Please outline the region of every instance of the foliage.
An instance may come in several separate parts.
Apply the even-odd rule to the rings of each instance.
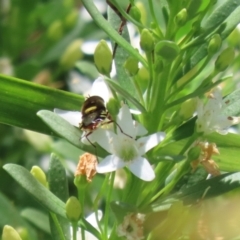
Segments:
[[[238,0],[207,0],[119,1],[113,0],[100,3],[104,10],[100,11],[94,0],[30,1],[7,1],[2,1],[0,11],[1,16],[0,29],[2,33],[0,48],[0,125],[0,158],[1,162],[0,177],[1,184],[0,201],[0,229],[9,224],[18,231],[22,239],[89,239],[131,239],[135,226],[140,228],[139,233],[134,239],[217,239],[217,235],[225,239],[239,239],[240,231],[231,226],[239,222],[239,215],[230,208],[231,215],[226,220],[226,227],[218,218],[218,209],[232,204],[236,209],[240,184],[239,178],[240,164],[240,139],[238,127],[232,125],[240,122],[240,97],[238,88],[240,1]],[[54,112],[55,108],[79,113],[94,81],[100,75],[108,87],[112,97],[105,103],[109,112],[101,111],[100,117],[108,121],[99,124],[94,131],[83,125],[84,120],[80,118],[77,125],[73,126]],[[120,156],[125,168],[100,174],[111,158]],[[33,165],[40,165],[47,174],[45,185],[38,180],[38,167],[34,175],[29,171]],[[92,153],[97,156],[97,167],[86,173],[93,164],[84,152]],[[83,173],[81,166],[76,167],[80,155],[88,160]],[[149,173],[149,162],[154,170],[155,178],[151,181],[143,178]],[[66,202],[71,199],[77,200],[71,196],[77,196],[79,203],[66,208]],[[126,130],[128,124],[136,134],[141,127],[147,132],[138,135]],[[122,106],[124,102],[136,114],[128,115]],[[144,163],[144,167],[136,164],[135,169],[131,168],[135,158]],[[95,224],[85,216],[95,212]],[[115,130],[108,129],[110,121],[115,123]],[[136,146],[144,146],[143,154]],[[111,41],[111,51],[105,41]],[[103,96],[100,87],[96,95]],[[84,137],[89,131],[88,140],[84,142]],[[91,182],[84,174],[90,174]],[[100,120],[95,118],[94,126]],[[85,16],[87,10],[91,18]],[[207,230],[202,232],[200,225]],[[212,207],[213,215],[208,212]],[[119,141],[114,145],[114,138]],[[127,226],[124,232],[124,222]],[[124,145],[125,139],[129,144]]]

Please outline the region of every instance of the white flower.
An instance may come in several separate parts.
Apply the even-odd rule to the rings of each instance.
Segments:
[[[199,99],[198,98],[197,107],[197,115],[198,117],[196,122],[197,132],[202,133],[205,135],[209,134],[215,131],[219,133],[220,134],[227,134],[230,127],[231,126],[240,122],[240,118],[238,117],[227,116],[224,112],[227,106],[227,103],[223,100],[221,95],[220,88],[215,88],[210,95],[209,98],[208,102],[204,105],[204,103]]]
[[[95,213],[91,213],[86,219],[93,227],[99,230],[98,225],[96,218],[96,214]],[[85,231],[85,240],[97,240],[97,239],[94,235],[89,232]],[[82,231],[80,228],[77,231],[77,240],[82,240],[81,230]],[[98,220],[101,220],[102,216],[102,211],[98,210],[97,213]],[[72,226],[71,228],[71,235],[72,233]],[[72,240],[72,237],[71,238]]]
[[[119,113],[117,123],[120,127],[117,127],[117,134],[112,131],[108,130],[104,130],[100,128],[95,131],[88,137],[93,137],[96,142],[102,147],[112,154],[105,158],[98,164],[97,169],[97,173],[104,173],[114,171],[120,168],[127,166],[133,174],[141,179],[146,181],[150,181],[155,178],[155,174],[150,164],[146,158],[142,157],[144,154],[163,140],[166,133],[160,132],[148,136],[137,139],[136,140],[136,136],[146,134],[146,130],[143,126],[138,123],[134,123],[129,109],[127,105],[123,105]]]

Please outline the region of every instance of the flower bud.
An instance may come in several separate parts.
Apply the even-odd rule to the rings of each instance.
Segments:
[[[222,43],[222,40],[219,34],[214,34],[209,42],[208,47],[208,53],[211,55],[215,54],[220,48]]]
[[[55,42],[56,41],[60,39],[61,37],[62,39],[63,33],[63,25],[61,21],[59,20],[57,20],[53,22],[49,27],[47,31],[47,37],[51,40]]]
[[[142,80],[147,82],[148,81],[150,77],[149,72],[145,67],[140,67],[139,71],[138,72],[138,77]]]
[[[140,45],[143,51],[144,50],[146,52],[151,52],[154,48],[154,39],[151,33],[148,29],[143,29],[141,33],[140,40]]]
[[[222,52],[218,57],[215,63],[215,70],[219,72],[223,71],[231,64],[234,59],[234,54],[235,56],[234,49],[230,47],[229,47],[222,51]]]
[[[141,13],[137,6],[132,6],[129,13],[131,17],[137,21],[137,22],[141,22]]]
[[[82,208],[79,201],[76,197],[73,196],[71,197],[67,200],[65,208],[66,212],[66,215],[68,219],[72,222],[77,222],[79,220],[82,213]]]
[[[78,39],[76,39],[68,46],[62,55],[60,60],[60,64],[63,68],[67,70],[73,67],[77,60],[78,60],[83,57],[82,51],[81,50],[82,40]]]
[[[229,45],[231,46],[239,49],[240,47],[240,29],[239,31],[238,27],[236,27],[227,38]]]
[[[125,62],[124,65],[125,70],[127,71],[130,76],[135,76],[138,72],[139,68],[138,67],[138,60],[135,58],[130,56]]]
[[[69,13],[64,20],[64,25],[66,29],[70,29],[76,24],[78,17],[79,14],[78,10],[75,9]]]
[[[157,43],[155,49],[156,54],[163,58],[164,60],[169,61],[173,61],[176,57],[178,54],[180,50],[178,46],[175,42],[173,42],[166,40],[162,40]]]
[[[178,114],[181,118],[183,121],[188,119],[192,117],[196,109],[196,105],[197,103],[195,98],[191,99],[189,99],[182,103],[180,107],[180,110]]]
[[[24,227],[19,227],[21,228],[17,228],[17,231],[20,236],[22,240],[29,240],[30,239],[28,229]]]
[[[94,61],[97,68],[100,74],[107,75],[107,76],[110,74],[112,66],[112,53],[105,40],[101,40],[98,44],[95,50],[94,55]]]
[[[188,152],[187,156],[187,160],[190,162],[194,161],[195,160],[199,159],[199,157],[201,153],[201,147],[197,145],[197,146],[192,147]]]
[[[5,225],[3,229],[2,238],[2,240],[22,240],[20,236],[16,230],[12,227],[8,225]]]
[[[45,174],[41,168],[37,166],[33,166],[30,172],[34,177],[37,180],[44,186],[47,188],[48,188],[48,183],[46,179],[46,175]]]
[[[177,26],[182,26],[186,23],[188,15],[187,13],[187,9],[185,8],[184,8],[179,12],[178,13],[175,17],[175,19],[174,19]]]

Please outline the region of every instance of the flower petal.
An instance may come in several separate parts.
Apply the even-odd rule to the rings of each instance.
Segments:
[[[114,155],[109,155],[100,162],[97,166],[97,168],[96,168],[98,173],[105,173],[114,171],[120,168],[123,168],[125,165],[124,161],[118,157]]]
[[[135,132],[135,136],[142,136],[148,133],[148,132],[144,126],[136,121],[134,121]]]
[[[165,138],[166,134],[163,132],[159,132],[145,137],[139,138],[137,141],[137,143],[139,147],[139,154],[140,156],[144,154],[152,148],[159,144]]]
[[[126,104],[124,104],[119,111],[119,113],[117,117],[117,122],[121,128],[122,129],[117,128],[117,133],[120,133],[121,131],[122,130],[124,133],[134,138],[136,137],[133,123],[132,116],[130,112],[130,110]]]
[[[80,111],[68,111],[55,108],[54,110],[54,114],[55,113],[60,116],[74,126],[79,127],[80,122],[81,124],[82,115]]]
[[[112,151],[112,142],[116,142],[117,141],[116,137],[117,137],[115,133],[111,131],[99,128],[97,130],[93,131],[93,133],[89,136],[91,141],[96,142],[103,148],[110,153],[114,153]]]
[[[132,173],[138,177],[139,178],[145,181],[151,181],[155,178],[155,174],[150,164],[147,160],[148,159],[142,158],[144,157],[139,157],[131,162],[128,166]]]
[[[96,95],[102,97],[106,103],[108,102],[110,97],[110,93],[111,93],[106,83],[105,82],[103,77],[100,77],[96,79],[93,83],[90,94],[91,96],[95,96]]]

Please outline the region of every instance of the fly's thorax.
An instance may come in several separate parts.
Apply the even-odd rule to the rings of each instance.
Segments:
[[[101,97],[97,96],[92,96],[88,98],[87,98],[85,102],[84,102],[82,107],[81,112],[83,116],[89,114],[90,112],[97,111],[100,109],[102,109],[106,111],[106,109],[104,101]]]

